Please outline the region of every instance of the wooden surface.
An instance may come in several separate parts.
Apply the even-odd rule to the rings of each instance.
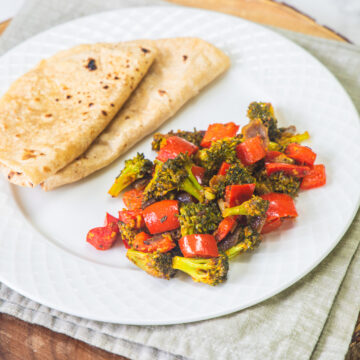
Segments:
[[[114,355],[62,334],[57,333],[40,326],[30,324],[8,315],[0,314],[0,360],[7,360],[93,360],[127,360],[123,357]],[[283,4],[267,0],[168,0],[171,2],[183,5],[220,11],[264,24],[276,26],[311,35],[342,41],[347,40],[329,29],[319,25],[312,19]],[[360,359],[360,316],[346,358],[346,360],[353,360]],[[0,33],[4,31],[10,20],[0,24]]]

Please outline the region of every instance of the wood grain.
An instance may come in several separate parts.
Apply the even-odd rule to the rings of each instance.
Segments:
[[[126,360],[126,358],[112,354],[65,335],[54,332],[44,327],[27,323],[11,316],[0,314],[0,360],[7,360],[84,360]],[[168,0],[168,1],[182,5],[220,11],[228,14],[235,15],[263,24],[276,26],[306,34],[342,41],[347,41],[343,37],[328,29],[318,24],[311,18],[286,5],[268,0]],[[360,359],[360,315],[351,345],[345,360],[353,360]],[[10,22],[9,20],[0,24],[0,34],[4,31]]]
[[[30,324],[8,315],[0,314],[0,360],[25,360],[29,359],[36,360],[126,360],[126,358],[105,351],[69,337],[65,335],[53,332],[41,326]]]
[[[237,16],[266,25],[270,25],[306,34],[334,40],[350,42],[348,40],[334,31],[324,26],[317,24],[315,20],[291,7],[283,3],[279,3],[271,0],[167,0],[167,1],[181,5],[217,11]]]

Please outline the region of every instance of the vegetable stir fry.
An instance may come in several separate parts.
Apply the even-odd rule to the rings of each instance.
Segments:
[[[298,216],[294,201],[300,190],[306,190],[326,185],[325,165],[315,163],[317,153],[299,143],[310,138],[308,133],[297,134],[294,126],[280,129],[271,103],[252,102],[246,112],[250,122],[239,131],[239,126],[232,122],[211,124],[206,131],[172,131],[166,134],[155,133],[151,148],[158,153],[153,163],[140,154],[125,162],[125,166],[109,190],[109,194],[114,197],[128,187],[122,198],[127,209],[119,211],[118,218],[106,213],[105,225],[88,231],[87,241],[99,250],[108,250],[119,237],[127,249],[127,258],[142,270],[155,277],[169,279],[181,272],[190,276],[194,281],[216,286],[226,281],[229,268],[229,262],[241,254],[255,249],[261,242],[264,234],[278,229],[283,223]]]

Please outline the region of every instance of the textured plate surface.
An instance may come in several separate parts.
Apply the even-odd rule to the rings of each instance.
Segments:
[[[227,314],[257,303],[288,287],[315,267],[335,246],[349,225],[358,206],[360,169],[360,150],[358,143],[360,133],[358,115],[347,94],[331,74],[318,62],[302,49],[271,31],[237,18],[210,12],[180,8],[153,7],[128,9],[100,14],[84,18],[56,27],[29,40],[15,48],[0,59],[0,90],[2,95],[13,80],[36,64],[39,60],[60,50],[80,43],[183,36],[197,36],[211,42],[231,56],[232,66],[229,72],[209,87],[164,126],[161,130],[178,129],[206,128],[209,123],[234,121],[242,125],[247,122],[245,115],[248,104],[253,100],[272,101],[282,127],[295,123],[299,131],[308,130],[312,136],[309,143],[319,155],[317,162],[326,164],[328,183],[325,187],[302,193],[296,201],[299,217],[293,225],[267,236],[258,250],[251,254],[241,256],[232,263],[228,283],[214,288],[194,283],[184,275],[169,281],[152,278],[127,261],[123,247],[119,245],[107,252],[96,251],[84,241],[88,229],[101,225],[106,211],[116,213],[123,205],[120,199],[111,199],[106,193],[124,160],[140,150],[151,158],[150,139],[146,139],[111,166],[80,182],[46,194],[39,189],[24,189],[11,186],[0,179],[0,280],[17,291],[32,299],[61,311],[91,319],[129,324],[173,324],[200,320]]]

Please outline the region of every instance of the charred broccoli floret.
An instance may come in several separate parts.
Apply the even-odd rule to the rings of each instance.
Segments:
[[[166,195],[169,192],[173,190],[181,190],[187,192],[198,200],[203,202],[203,189],[194,176],[191,169],[193,164],[191,160],[187,154],[180,153],[176,158],[168,160],[164,163],[157,161],[156,162],[155,172],[151,180],[144,190],[144,194],[143,201],[145,202],[151,199],[159,199]]]
[[[224,195],[226,186],[238,184],[250,184],[255,183],[256,180],[250,173],[241,163],[237,162],[229,167],[225,176],[215,175],[210,181],[209,186],[206,190],[205,196],[208,197],[209,193],[213,194],[215,198],[222,198]]]
[[[201,234],[210,233],[214,232],[217,228],[222,219],[221,213],[216,202],[212,202],[207,204],[196,203],[190,203],[182,205],[180,209],[179,219],[181,230],[181,235],[184,236],[194,234]]]
[[[260,245],[261,239],[261,235],[256,231],[249,226],[246,226],[240,234],[240,241],[235,245],[229,249],[225,251],[226,256],[231,260],[232,259],[241,253],[243,253],[249,250],[253,250],[255,248]]]
[[[213,286],[217,285],[226,281],[229,268],[228,258],[223,255],[218,256],[220,257],[206,259],[192,258],[188,258],[177,256],[173,257],[173,268],[180,270],[190,275],[195,282],[201,282]]]
[[[115,197],[119,195],[120,192],[128,186],[135,181],[144,177],[151,174],[153,166],[153,164],[150,160],[146,159],[142,153],[138,153],[133,159],[125,160],[125,166],[121,172],[118,176],[108,192],[111,196]]]
[[[135,237],[139,232],[131,223],[127,224],[120,222],[118,224],[120,235],[123,239],[125,239],[130,246],[132,246],[133,241]]]
[[[162,253],[158,252],[150,253],[146,253],[138,251],[131,249],[129,249],[126,254],[127,258],[140,268],[145,271],[149,274],[155,277],[166,279],[168,280],[175,275],[176,271],[172,266],[172,257],[171,253]]]
[[[269,204],[269,201],[265,200],[258,196],[253,195],[251,199],[242,203],[241,205],[229,208],[225,208],[223,212],[223,217],[225,217],[233,215],[242,215],[249,216],[264,217],[268,208]]]
[[[152,149],[156,151],[159,151],[163,145],[164,144],[165,144],[167,138],[173,136],[177,136],[182,138],[198,146],[199,146],[201,142],[204,135],[204,131],[197,131],[195,127],[193,131],[186,131],[178,130],[177,132],[171,131],[166,134],[156,133],[154,134],[152,144]]]
[[[272,186],[273,191],[275,192],[284,193],[289,195],[293,197],[296,196],[299,190],[301,182],[301,180],[294,176],[288,175],[283,172],[277,172],[275,173],[274,173],[269,176],[269,180]]]
[[[206,169],[208,175],[213,175],[220,167],[223,161],[227,161],[232,164],[238,160],[236,154],[236,146],[241,143],[240,137],[233,137],[220,140],[213,142],[210,148],[206,148],[199,150],[196,154],[195,159],[198,164]]]
[[[257,119],[261,120],[261,121],[268,129],[268,136],[271,141],[275,141],[280,136],[280,132],[277,126],[277,120],[275,116],[273,107],[270,103],[256,102],[252,102],[249,106],[247,111],[247,115],[251,121]]]

